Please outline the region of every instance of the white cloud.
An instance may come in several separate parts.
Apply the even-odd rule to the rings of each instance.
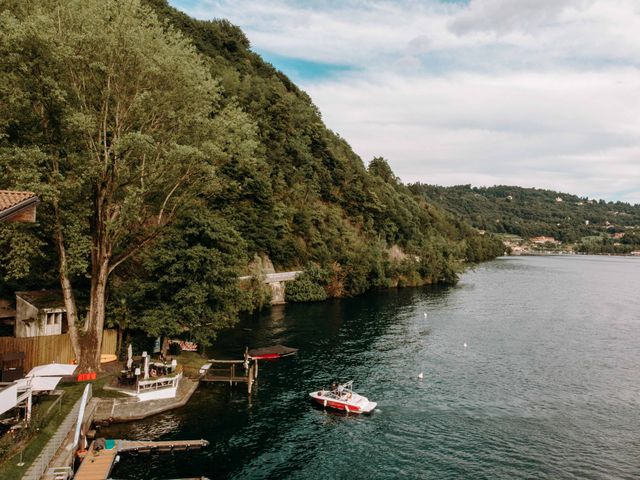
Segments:
[[[640,202],[640,93],[640,69],[621,69],[604,73],[575,73],[560,71],[539,73],[473,74],[463,73],[434,77],[402,77],[395,75],[379,75],[365,80],[337,81],[309,86],[307,90],[324,114],[325,121],[352,144],[355,150],[366,160],[381,154],[389,159],[397,174],[406,181],[420,181],[443,184],[467,183],[489,185],[500,183],[553,188],[578,194],[614,198],[617,192],[636,189],[634,201]]]
[[[562,14],[568,10],[574,10],[566,16],[570,18],[576,14],[575,10],[584,8],[592,1],[586,0],[486,0],[471,2],[469,7],[455,17],[451,24],[451,29],[457,33],[466,33],[472,31],[487,31],[502,33],[513,31],[534,32],[539,29],[562,21]]]
[[[324,79],[306,80],[302,84],[319,107],[328,126],[347,139],[366,162],[374,155],[385,155],[398,175],[406,181],[423,181],[435,183],[514,184],[558,189],[578,194],[640,202],[640,3],[636,0],[472,0],[468,5],[415,0],[318,2],[201,0],[185,11],[200,18],[224,17],[241,26],[256,49],[283,56],[355,67],[353,71]]]

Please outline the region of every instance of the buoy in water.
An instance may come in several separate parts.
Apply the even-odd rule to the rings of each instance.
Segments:
[[[421,371],[418,375],[418,379],[421,379],[421,381],[424,377],[424,373],[422,372]]]
[[[424,313],[424,317],[427,318],[428,316],[428,315],[425,311]]]
[[[466,347],[467,349],[467,344],[465,341],[463,345],[465,349]]]

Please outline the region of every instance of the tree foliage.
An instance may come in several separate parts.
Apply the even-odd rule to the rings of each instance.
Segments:
[[[626,253],[640,248],[637,231],[640,226],[640,206],[621,202],[604,202],[549,190],[511,186],[497,186],[485,188],[472,187],[468,185],[445,187],[421,184],[410,185],[413,192],[451,212],[464,218],[476,227],[490,232],[513,234],[527,239],[538,236],[549,236],[565,243],[576,243],[578,251],[589,253]],[[617,233],[625,233],[619,240],[611,237]]]
[[[243,128],[241,115],[230,105],[220,108],[218,87],[196,51],[180,33],[162,25],[150,10],[135,1],[95,1],[41,2],[2,12],[0,42],[3,101],[15,107],[3,112],[2,161],[13,186],[36,191],[47,205],[43,214],[58,254],[60,280],[70,321],[69,329],[77,356],[81,357],[81,368],[93,370],[97,367],[107,294],[107,283],[112,271],[160,236],[188,201],[206,193],[215,180],[214,163],[251,153],[256,144],[226,132]],[[77,334],[72,282],[74,275],[90,274],[90,303],[83,330]],[[250,126],[244,138],[253,135]]]
[[[85,293],[89,299],[85,322],[71,320],[70,329],[78,327],[78,349],[94,368],[104,319],[149,333],[174,335],[184,331],[205,344],[236,320],[239,311],[262,305],[266,298],[259,282],[239,285],[237,278],[254,255],[268,256],[279,270],[305,267],[305,273],[286,292],[291,301],[360,294],[370,288],[455,281],[464,263],[485,260],[503,252],[501,243],[415,194],[396,177],[384,158],[374,158],[367,168],[344,140],[326,128],[312,100],[286,77],[254,53],[242,31],[225,20],[197,21],[175,10],[163,0],[72,0],[65,2],[42,0],[35,2],[9,2],[0,17],[0,187],[33,190],[40,196],[39,226],[0,227],[1,291],[30,285],[44,287],[58,283],[66,293],[67,311],[75,312],[74,298]]]

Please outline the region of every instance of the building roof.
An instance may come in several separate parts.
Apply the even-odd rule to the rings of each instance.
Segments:
[[[0,220],[14,216],[25,209],[31,207],[40,201],[34,192],[4,190],[0,190]]]
[[[29,303],[39,309],[52,308],[64,308],[64,299],[60,290],[41,290],[39,291],[34,291],[16,292],[16,297],[18,297]]]

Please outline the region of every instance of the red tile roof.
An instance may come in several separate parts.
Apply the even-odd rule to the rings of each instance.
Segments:
[[[3,190],[0,190],[0,210],[4,210],[14,206],[36,196],[36,194],[32,192]]]
[[[0,190],[0,218],[12,216],[22,208],[32,205],[38,201],[36,194],[32,192],[3,190]]]

